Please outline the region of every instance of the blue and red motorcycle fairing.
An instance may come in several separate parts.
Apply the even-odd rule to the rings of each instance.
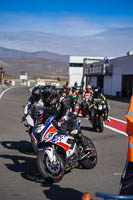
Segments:
[[[54,121],[55,117],[56,116],[52,115],[47,120],[45,124],[40,124],[35,126],[31,134],[31,137],[33,141],[37,145],[38,149],[37,158],[37,166],[40,173],[45,180],[49,180],[53,182],[57,182],[61,180],[63,178],[65,171],[76,167],[80,165],[84,168],[94,168],[97,162],[97,154],[96,149],[94,145],[90,139],[84,136],[87,142],[89,147],[87,151],[85,151],[83,147],[76,139],[76,135],[73,134],[78,134],[76,129],[71,132],[67,131],[65,132],[60,130],[56,127]],[[81,121],[77,120],[77,126],[79,130]]]

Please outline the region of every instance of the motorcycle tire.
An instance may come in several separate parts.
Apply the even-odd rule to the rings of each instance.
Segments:
[[[37,154],[38,152],[38,148],[36,143],[32,141],[31,142],[31,143],[34,154]]]
[[[82,116],[85,117],[86,117],[86,113],[85,109],[82,109]]]
[[[100,132],[103,132],[104,128],[103,117],[101,116],[99,116],[98,121],[98,127]]]
[[[92,139],[87,138],[89,137],[84,136],[85,145],[86,144],[88,144],[86,145],[94,150],[90,151],[90,154],[87,154],[87,152],[85,152],[86,156],[80,161],[80,165],[85,169],[92,169],[96,166],[97,162],[97,153],[96,148],[94,144],[91,140]]]
[[[92,122],[92,126],[95,131],[97,128],[97,124],[95,119],[93,117]]]
[[[41,150],[43,151],[39,151],[37,155],[37,167],[40,173],[44,180],[45,180],[51,183],[56,183],[58,182],[63,178],[65,169],[64,162],[63,158],[57,153],[56,152],[57,159],[59,162],[56,166],[52,166],[54,165],[50,162],[50,160],[48,156],[45,152],[45,151]]]

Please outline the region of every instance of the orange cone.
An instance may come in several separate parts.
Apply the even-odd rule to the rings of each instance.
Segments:
[[[82,196],[81,200],[90,200],[90,193],[84,193]]]

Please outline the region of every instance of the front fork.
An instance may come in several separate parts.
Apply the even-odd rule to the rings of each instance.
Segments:
[[[45,152],[48,156],[51,163],[56,164],[57,164],[58,160],[56,155],[56,151],[54,147],[54,146],[50,147],[45,147],[44,152],[45,150]]]

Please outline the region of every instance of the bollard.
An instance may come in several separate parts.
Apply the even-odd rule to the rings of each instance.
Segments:
[[[84,193],[82,196],[81,200],[90,200],[90,193]]]

